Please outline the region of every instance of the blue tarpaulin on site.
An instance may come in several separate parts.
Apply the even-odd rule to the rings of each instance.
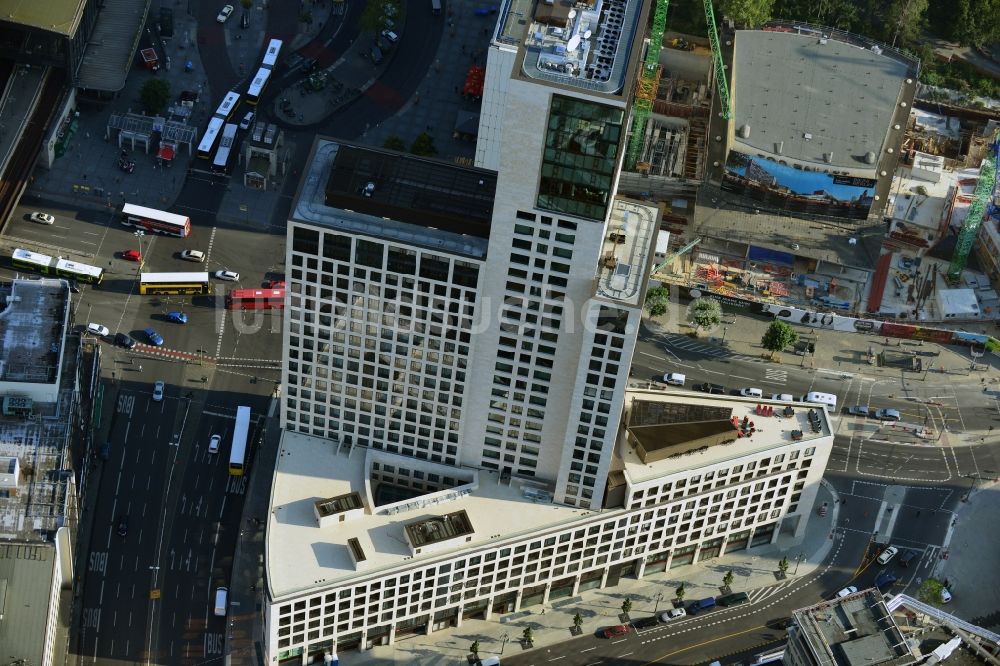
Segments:
[[[750,246],[748,259],[752,261],[766,262],[792,266],[795,258],[793,254],[767,248],[754,246]]]

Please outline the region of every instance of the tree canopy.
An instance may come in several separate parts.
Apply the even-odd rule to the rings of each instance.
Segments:
[[[798,340],[798,335],[792,327],[784,321],[776,320],[771,323],[762,337],[761,342],[763,348],[769,351],[773,354],[781,351],[793,344]]]
[[[152,115],[157,115],[165,109],[170,99],[170,84],[166,80],[158,78],[153,78],[146,81],[143,85],[140,91],[140,100],[147,111]]]
[[[709,298],[698,298],[691,303],[689,314],[691,322],[695,324],[698,329],[711,328],[718,325],[721,321],[721,306],[717,300]]]
[[[771,18],[775,0],[721,0],[720,5],[722,15],[732,19],[738,27],[756,28]]]

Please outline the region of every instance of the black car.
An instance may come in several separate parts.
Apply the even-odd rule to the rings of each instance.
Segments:
[[[242,29],[246,29],[250,27],[250,23],[251,19],[249,11],[243,11],[242,15],[241,13],[240,25]]]
[[[724,395],[726,391],[725,387],[721,385],[706,382],[706,383],[694,385],[694,388],[699,391],[711,394]]]
[[[906,550],[900,557],[898,561],[899,566],[904,567],[908,567],[910,563],[914,558],[918,557],[919,553],[913,550]]]
[[[77,294],[81,293],[81,289],[79,283],[75,280],[68,280],[68,285],[71,293]]]
[[[652,627],[657,625],[658,621],[656,616],[652,616],[644,618],[637,619],[632,621],[632,624],[635,629],[642,629]]]
[[[382,51],[379,47],[377,43],[373,43],[369,52],[369,56],[373,64],[377,65],[381,64],[384,60],[384,56]]]
[[[134,348],[137,344],[135,340],[128,335],[124,333],[117,333],[115,336],[114,343],[118,346],[128,349]]]
[[[128,515],[122,515],[119,519],[118,523],[117,534],[121,537],[125,537],[128,532]]]

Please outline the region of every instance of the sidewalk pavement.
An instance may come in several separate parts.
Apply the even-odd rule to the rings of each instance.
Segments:
[[[786,352],[778,354],[777,361],[770,361],[770,353],[763,348],[760,341],[773,319],[730,310],[723,306],[722,324],[713,329],[701,332],[697,339],[692,338],[693,343],[723,347],[733,354],[739,354],[790,367],[804,367],[828,373],[843,373],[847,375],[863,375],[880,379],[901,377],[899,368],[883,368],[866,363],[869,349],[876,354],[884,350],[897,351],[918,351],[925,355],[924,362],[933,364],[930,372],[906,374],[906,380],[934,383],[951,383],[954,377],[969,377],[970,360],[964,348],[925,341],[900,340],[886,337],[857,332],[847,332],[793,325],[797,332],[817,337],[816,354],[805,357]],[[645,311],[642,321],[651,332],[667,335],[689,335],[695,332],[694,326],[688,323],[687,306],[677,303],[670,303],[666,314],[653,318]],[[992,354],[978,360],[993,363]]]
[[[943,545],[943,558],[938,561],[934,574],[941,581],[947,580],[949,589],[953,596],[949,611],[978,625],[990,629],[1000,628],[1000,568],[996,567],[996,555],[1000,550],[1000,531],[983,527],[991,525],[1000,511],[1000,484],[991,479],[977,487],[959,506],[954,520]]]
[[[675,568],[665,572],[646,575],[643,579],[621,578],[617,586],[580,593],[577,597],[562,599],[507,615],[496,615],[490,620],[463,620],[461,626],[397,640],[394,645],[376,647],[364,652],[351,651],[338,654],[342,666],[405,664],[420,666],[465,664],[472,641],[480,641],[480,655],[527,652],[520,642],[525,627],[531,627],[533,634],[533,650],[542,650],[572,639],[573,618],[578,612],[583,619],[582,635],[592,635],[602,628],[620,623],[621,604],[627,598],[632,601],[631,620],[638,620],[675,607],[675,591],[683,582],[686,602],[723,594],[722,579],[731,570],[736,578],[731,586],[733,592],[747,592],[753,604],[768,606],[777,601],[774,596],[797,583],[804,583],[827,568],[824,562],[839,540],[831,537],[831,527],[836,524],[839,509],[833,489],[823,481],[816,503],[829,502],[834,509],[824,518],[812,511],[803,539],[797,543],[790,535],[779,535],[775,543],[727,554],[715,559]],[[785,556],[790,566],[786,577],[782,580],[777,564]]]
[[[50,170],[36,169],[28,189],[29,195],[55,201],[75,209],[108,210],[126,200],[130,203],[158,208],[170,208],[183,187],[186,171],[192,158],[182,147],[169,167],[159,166],[155,152],[144,153],[140,145],[133,151],[130,144],[122,144],[136,164],[134,172],[130,174],[120,170],[117,165],[120,149],[116,130],[108,133],[107,126],[111,113],[142,112],[139,94],[144,83],[152,78],[166,80],[170,85],[172,104],[183,90],[197,90],[202,96],[189,122],[200,130],[210,104],[207,83],[196,45],[188,42],[188,37],[197,34],[197,21],[187,13],[175,12],[175,37],[164,43],[163,55],[171,60],[171,68],[162,67],[155,73],[149,72],[134,64],[119,96],[105,106],[79,105],[79,127],[65,154],[56,160]],[[187,59],[194,62],[194,73],[185,72],[184,63]]]

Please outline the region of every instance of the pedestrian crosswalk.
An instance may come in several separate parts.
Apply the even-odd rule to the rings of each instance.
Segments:
[[[796,579],[790,579],[781,583],[762,588],[754,589],[747,593],[751,603],[758,603],[766,599],[779,593],[786,588],[794,583]]]
[[[686,336],[678,334],[670,334],[662,337],[663,342],[669,347],[675,349],[683,350],[688,352],[729,359],[763,363],[765,360],[761,358],[735,353],[723,347],[703,343]]]
[[[769,369],[765,369],[765,380],[775,383],[783,384],[787,382],[787,378],[788,374],[787,370],[767,368]]]

